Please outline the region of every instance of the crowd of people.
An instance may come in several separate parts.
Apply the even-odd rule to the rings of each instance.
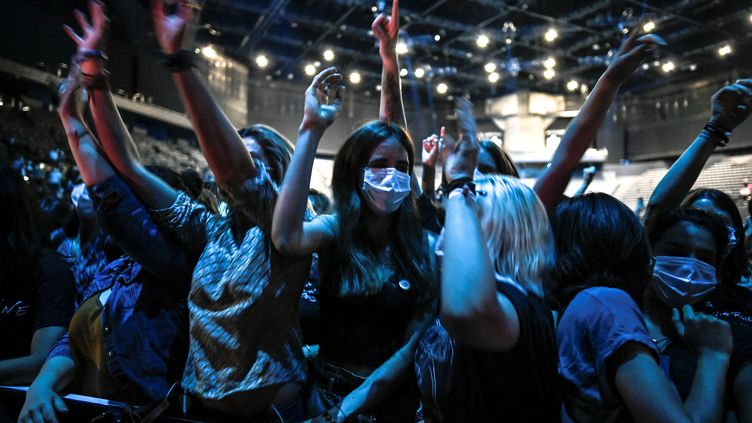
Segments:
[[[632,29],[568,128],[550,164],[531,188],[521,182],[515,163],[499,145],[479,138],[470,102],[457,100],[458,134],[443,129],[421,141],[423,180],[415,178],[416,151],[403,114],[398,59],[398,3],[372,23],[383,66],[379,117],[352,132],[336,153],[331,184],[333,199],[308,190],[318,143],[339,114],[345,94],[344,78],[334,66],[317,74],[304,94],[304,113],[294,145],[273,128],[257,122],[237,131],[214,100],[182,45],[185,29],[197,10],[188,0],[167,11],[161,0],[151,1],[155,33],[215,183],[204,183],[199,174],[146,165],[117,110],[108,84],[107,55],[102,46],[108,20],[102,2],[90,0],[89,14],[74,12],[82,31],[64,28],[78,48],[60,92],[58,114],[68,142],[74,166],[52,191],[27,176],[39,169],[20,160],[0,168],[0,199],[4,212],[0,260],[0,332],[8,344],[0,350],[0,384],[29,386],[21,405],[0,410],[0,418],[21,423],[89,420],[93,418],[62,399],[69,392],[128,404],[120,420],[151,422],[170,415],[198,422],[502,422],[752,422],[752,291],[744,285],[752,276],[742,216],[730,197],[712,187],[690,191],[709,156],[723,146],[752,111],[752,79],[724,86],[712,97],[709,121],[655,189],[642,220],[617,199],[604,193],[582,193],[568,199],[563,192],[623,84],[665,41]],[[442,184],[434,186],[436,171],[442,173]]]

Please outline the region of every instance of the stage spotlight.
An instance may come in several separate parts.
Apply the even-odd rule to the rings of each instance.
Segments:
[[[543,63],[543,64],[546,69],[551,69],[555,67],[557,63],[555,59],[552,57],[548,57]]]
[[[495,63],[493,62],[489,62],[485,64],[484,69],[487,73],[493,73],[496,69],[497,67]]]
[[[201,51],[204,56],[209,59],[215,59],[219,56],[218,55],[217,51],[211,46],[207,46],[203,48],[202,47]]]
[[[558,33],[556,29],[552,28],[549,28],[544,35],[544,37],[545,41],[549,42],[553,42],[557,37],[558,39]]]
[[[414,72],[415,77],[421,79],[419,78],[423,78],[425,75],[425,71],[424,69],[419,67]]]
[[[307,64],[304,69],[305,73],[309,76],[313,76],[316,72],[316,67],[312,64]]]
[[[326,61],[330,62],[334,60],[335,56],[334,52],[330,49],[328,49],[323,52],[323,57]]]
[[[396,52],[400,55],[404,55],[408,53],[408,47],[406,43],[402,41],[399,41],[396,46]]]
[[[668,73],[673,71],[674,69],[675,71],[675,64],[671,61],[664,63],[661,67],[664,73]]]
[[[550,69],[546,69],[543,73],[544,78],[548,80],[549,80],[555,77],[556,74],[554,70],[549,68]]]
[[[442,94],[442,95],[447,93],[448,89],[449,88],[447,84],[443,82],[440,82],[436,87],[436,89],[437,93]]]
[[[656,24],[652,21],[647,21],[643,26],[643,31],[647,33],[651,32],[656,28]]]
[[[493,72],[489,74],[488,77],[489,82],[494,83],[498,82],[500,78],[500,76],[497,72]]]
[[[579,86],[579,83],[575,80],[570,80],[567,84],[566,86],[569,91],[573,92],[577,90]]]
[[[718,49],[718,54],[722,57],[726,56],[732,53],[732,49],[730,45],[727,44]]]
[[[268,66],[269,62],[268,58],[264,55],[260,54],[256,57],[255,61],[256,65],[260,68],[265,68]]]
[[[490,40],[488,36],[484,34],[480,34],[476,39],[476,45],[481,48],[486,48],[490,44]]]
[[[353,84],[359,84],[361,81],[361,75],[357,72],[351,72],[349,76],[349,81]]]

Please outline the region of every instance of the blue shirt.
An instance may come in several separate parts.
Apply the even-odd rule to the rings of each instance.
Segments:
[[[115,240],[122,249],[132,255],[113,261],[95,276],[84,295],[85,300],[106,289],[113,289],[102,311],[103,341],[107,357],[107,369],[118,384],[121,391],[129,394],[135,402],[150,402],[163,399],[172,384],[180,380],[187,354],[188,336],[187,306],[186,301],[194,259],[172,239],[162,234],[152,220],[146,209],[119,177],[115,176],[91,187],[95,207],[105,229]],[[61,355],[72,358],[67,333],[53,348],[48,358]]]
[[[571,389],[564,392],[564,401],[568,418],[578,422],[597,422],[607,421],[611,422],[632,421],[632,418],[616,389],[614,381],[609,379],[609,374],[613,377],[613,369],[607,369],[608,359],[621,347],[629,342],[637,342],[651,350],[657,360],[658,352],[655,343],[649,333],[642,313],[638,305],[624,290],[606,287],[592,287],[584,290],[577,294],[563,313],[557,331],[559,358],[559,373]]]

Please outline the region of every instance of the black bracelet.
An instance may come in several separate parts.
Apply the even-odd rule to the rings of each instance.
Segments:
[[[458,188],[463,188],[467,187],[474,195],[476,191],[475,183],[471,177],[464,177],[456,179],[447,185],[446,190],[447,195],[453,191]]]
[[[178,72],[186,70],[195,67],[194,56],[196,55],[192,52],[187,50],[180,50],[173,54],[167,54],[163,55],[162,63],[172,72]]]
[[[81,84],[90,91],[96,89],[101,89],[109,91],[109,86],[108,82],[109,74],[110,73],[103,69],[101,73],[93,74],[85,74],[81,71],[80,76]]]
[[[717,146],[722,147],[726,146],[730,140],[729,138],[732,132],[727,129],[722,127],[711,121],[710,121],[704,126],[703,130],[716,137],[720,139],[720,140],[716,142]]]

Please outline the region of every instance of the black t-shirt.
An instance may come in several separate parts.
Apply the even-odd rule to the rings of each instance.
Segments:
[[[511,350],[502,352],[491,352],[455,343],[441,325],[439,320],[425,332],[417,348],[415,362],[417,378],[421,392],[424,416],[427,421],[464,422],[555,422],[560,420],[561,406],[558,382],[556,341],[552,314],[542,299],[532,294],[525,294],[518,288],[508,283],[498,282],[497,290],[509,299],[517,312],[520,325],[519,341]]]
[[[56,254],[50,251],[42,251],[35,268],[19,273],[28,275],[28,280],[7,281],[0,282],[0,338],[5,343],[0,350],[0,359],[7,359],[29,355],[32,338],[35,330],[52,326],[67,327],[74,312],[75,300],[75,287],[73,277],[65,262]]]

